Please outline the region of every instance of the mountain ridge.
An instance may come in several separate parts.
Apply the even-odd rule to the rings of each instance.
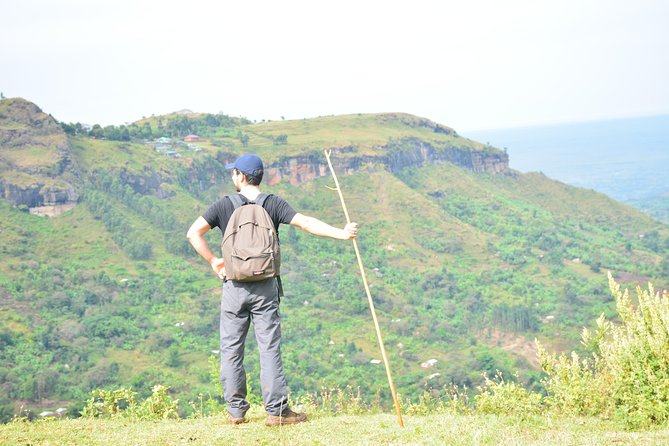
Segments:
[[[20,98],[4,100],[0,121],[0,162],[4,161],[4,168],[0,168],[0,195],[17,205],[32,208],[46,206],[76,204],[78,196],[76,185],[81,182],[81,172],[76,164],[72,165],[71,145],[56,120],[45,114],[34,104]],[[361,149],[359,144],[338,146],[336,141],[321,141],[324,147],[340,155],[335,161],[336,167],[345,174],[351,174],[370,165],[377,165],[394,172],[407,167],[416,167],[430,163],[450,162],[476,172],[502,173],[508,171],[508,155],[489,147],[481,148],[458,136],[454,130],[426,119],[406,114],[388,114],[365,115],[364,120],[372,120],[386,125],[425,129],[437,135],[446,135],[455,141],[436,138],[428,139],[409,134],[391,139],[383,144],[369,144]],[[320,153],[310,144],[297,149],[303,154],[287,155],[266,163],[266,182],[273,185],[287,179],[293,186],[329,173]],[[160,191],[160,183],[170,183],[173,179],[151,170],[133,174],[120,167],[120,174],[137,192]],[[54,152],[56,160],[40,170],[31,170],[21,165],[30,163],[13,149],[43,146],[43,151]],[[252,131],[258,135],[265,134],[269,125],[271,135],[281,130],[281,122],[248,125],[240,128],[239,132]],[[211,154],[223,167],[239,155],[221,147],[212,149]],[[147,122],[183,118],[184,112],[138,121]],[[54,183],[61,179],[67,187],[58,189],[46,186],[45,182]],[[354,120],[364,115],[344,115],[333,118],[337,120]],[[53,141],[47,145],[37,137],[47,135]],[[21,172],[23,183],[16,179],[16,172]],[[215,175],[225,175],[220,166]],[[39,131],[24,130],[31,126]],[[198,172],[192,172],[191,177],[198,177]],[[13,157],[19,164],[9,162]],[[204,114],[188,113],[199,117]],[[328,121],[327,117],[316,119]]]

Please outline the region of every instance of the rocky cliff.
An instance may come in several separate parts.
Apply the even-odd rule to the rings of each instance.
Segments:
[[[81,174],[66,136],[59,124],[51,117],[34,104],[21,98],[13,98],[0,100],[0,196],[18,205],[23,205],[31,208],[73,205],[78,200],[81,183]]]
[[[477,151],[465,145],[447,145],[437,146],[416,138],[406,138],[390,142],[374,151],[377,155],[362,155],[354,146],[331,147],[333,165],[338,174],[348,175],[365,170],[370,171],[382,169],[394,173],[406,168],[419,167],[431,164],[451,163],[473,172],[494,174],[510,172],[508,154],[494,149]],[[285,157],[276,162],[266,164],[263,182],[271,186],[286,181],[294,186],[330,174],[325,157],[320,151],[305,155]],[[229,176],[224,166],[237,158],[237,154],[221,151],[214,157],[208,157],[192,164],[180,176],[181,185],[192,192],[199,190],[205,190]]]
[[[494,150],[486,151],[475,151],[468,147],[455,145],[449,146],[436,146],[416,138],[407,138],[391,142],[379,148],[380,155],[357,155],[353,147],[344,147],[332,148],[333,154],[332,162],[337,172],[347,175],[365,169],[384,169],[392,173],[407,168],[448,162],[477,173],[501,173],[509,171],[509,162],[507,153]],[[271,184],[276,184],[282,181],[287,181],[294,185],[319,177],[330,174],[324,156],[320,156],[314,155],[287,158],[266,167],[266,176],[265,181]]]

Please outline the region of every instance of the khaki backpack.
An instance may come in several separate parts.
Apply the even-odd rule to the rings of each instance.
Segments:
[[[265,201],[271,195],[261,194],[253,201],[246,203],[239,194],[229,196],[235,208],[226,227],[221,247],[225,265],[226,279],[243,282],[252,282],[279,276],[280,272],[280,251],[278,238],[274,224],[270,216],[263,206]]]

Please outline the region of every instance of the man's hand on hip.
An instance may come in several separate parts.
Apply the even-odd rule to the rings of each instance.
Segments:
[[[215,257],[211,259],[210,264],[212,268],[213,271],[217,274],[220,279],[225,279],[225,267],[223,258]]]

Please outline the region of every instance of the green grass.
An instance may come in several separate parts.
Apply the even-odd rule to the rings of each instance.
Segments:
[[[624,431],[609,422],[591,418],[535,417],[520,418],[501,416],[455,416],[444,414],[421,416],[404,416],[404,428],[399,427],[396,416],[388,414],[356,416],[319,416],[301,425],[267,428],[262,414],[251,415],[249,423],[237,426],[228,425],[224,416],[216,416],[197,419],[156,421],[134,421],[126,419],[70,419],[32,422],[14,422],[0,427],[0,443],[8,445],[223,445],[376,445],[528,445],[656,445],[669,443],[669,428],[665,427],[647,431],[633,432]]]
[[[71,142],[73,152],[82,169],[89,170],[113,168],[118,169],[124,169],[129,172],[141,174],[147,168],[152,168],[156,171],[176,166],[180,161],[155,153],[154,149],[149,145],[138,143],[98,140],[86,137],[72,137]]]
[[[408,137],[417,138],[430,143],[438,147],[443,145],[461,147],[476,151],[489,151],[491,148],[477,142],[449,134],[435,132],[433,127],[437,124],[425,119],[401,113],[382,113],[378,114],[357,114],[321,117],[308,119],[264,122],[238,126],[235,131],[223,130],[199,144],[212,153],[218,150],[211,142],[215,140],[223,140],[236,152],[253,151],[261,156],[267,165],[285,158],[303,155],[313,155],[314,150],[321,151],[325,149],[343,147],[355,147],[355,151],[351,153],[342,152],[337,156],[384,155],[382,147],[392,139],[397,140]],[[275,146],[272,139],[283,134],[287,136],[287,145]],[[248,148],[243,148],[237,136],[240,131],[249,137]]]
[[[409,136],[421,137],[425,139],[436,139],[434,131],[425,127],[415,127],[420,120],[416,117],[400,114],[357,114],[315,118],[307,120],[275,121],[245,126],[244,130],[257,137],[257,140],[252,138],[249,144],[267,148],[272,145],[272,137],[284,134],[288,135],[288,146],[301,147],[309,146],[326,148],[353,145],[363,147],[369,150],[374,146],[386,144],[389,138],[399,138]],[[444,135],[440,139],[445,141],[448,137]]]
[[[14,170],[6,170],[0,173],[0,180],[8,184],[12,184],[22,188],[36,187],[39,183],[54,183],[53,179],[41,176],[37,176]]]
[[[48,142],[43,145],[38,145],[24,146],[19,149],[7,150],[3,151],[2,156],[6,161],[15,166],[22,168],[33,170],[41,168],[46,168],[52,165],[56,159],[58,154],[55,146]],[[60,142],[65,144],[64,137]]]

